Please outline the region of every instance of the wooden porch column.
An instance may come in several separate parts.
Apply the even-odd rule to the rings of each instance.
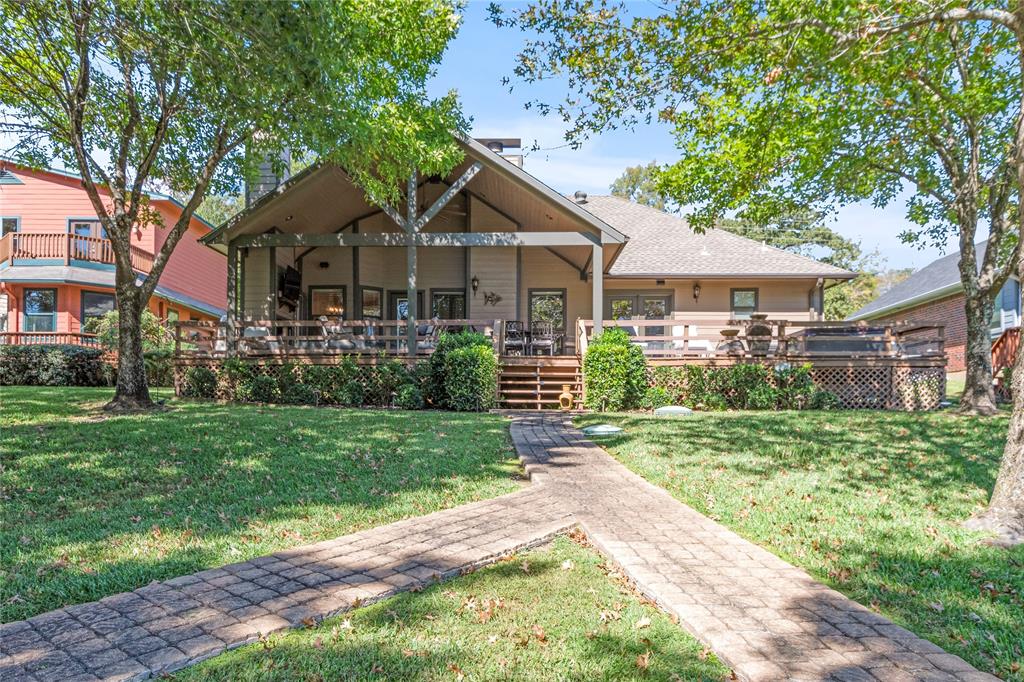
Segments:
[[[417,351],[416,334],[416,319],[419,312],[417,308],[417,249],[414,238],[407,247],[407,337],[408,353],[410,357],[415,356]],[[414,170],[408,181],[407,190],[407,209],[405,230],[411,236],[416,235],[417,203],[417,174]]]
[[[592,247],[592,316],[594,324],[594,336],[601,333],[603,325],[603,246],[595,243]]]
[[[238,300],[238,250],[233,242],[228,244],[227,265],[227,302],[226,321],[227,329],[225,341],[227,352],[233,352],[235,346],[234,337]]]

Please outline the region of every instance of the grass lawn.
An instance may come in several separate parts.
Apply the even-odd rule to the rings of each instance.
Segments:
[[[141,416],[106,417],[96,410],[111,395],[108,389],[4,387],[0,396],[0,616],[5,622],[139,587],[157,579],[165,579],[514,491],[518,486],[518,465],[502,418],[493,415],[245,406],[169,400],[170,410]]]
[[[315,628],[278,635],[267,642],[236,649],[173,675],[175,680],[352,680],[356,679],[477,680],[728,680],[729,670],[659,610],[643,602],[610,573],[606,573],[599,555],[563,537],[552,544],[420,593],[406,593],[330,620]]]
[[[965,372],[952,373],[947,374],[946,395],[946,399],[954,402],[958,402],[962,395],[965,384]]]
[[[624,434],[600,441],[621,462],[691,506],[809,572],[822,581],[985,670],[1009,679],[1024,680],[1024,546],[1008,551],[983,545],[980,536],[961,529],[961,521],[986,504],[998,467],[1007,428],[1007,416],[972,418],[943,413],[846,412],[714,413],[673,420],[634,415],[592,415],[579,418],[580,425],[607,422],[625,427]]]

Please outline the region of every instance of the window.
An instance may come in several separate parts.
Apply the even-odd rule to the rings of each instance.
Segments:
[[[78,236],[87,237],[106,238],[106,232],[99,220],[91,219],[87,220],[69,219],[69,232]]]
[[[1016,319],[1020,317],[1021,307],[1021,285],[1019,281],[1009,278],[994,300],[993,313],[991,324],[993,329],[1003,329],[1005,325],[1011,325],[1016,324]]]
[[[758,311],[758,289],[731,289],[731,312],[734,319],[749,319],[751,315]]]
[[[0,219],[0,236],[1,236],[11,233],[15,233],[19,231],[20,223],[20,218],[16,217],[4,217]]]
[[[317,319],[321,316],[344,319],[346,311],[346,290],[344,286],[309,286],[309,309],[312,319]]]
[[[360,304],[361,316],[365,319],[373,319],[378,320],[382,319],[383,311],[383,290],[379,288],[367,287],[361,288],[361,299]]]
[[[565,302],[566,294],[565,290],[529,290],[529,320],[531,327],[537,322],[549,322],[556,332],[565,330]]]
[[[82,291],[81,323],[83,330],[91,319],[99,319],[115,308],[115,296],[106,293]]]
[[[170,308],[168,308],[166,315],[166,321],[169,326],[175,325],[180,319],[180,314],[178,310]]]
[[[465,319],[466,311],[466,297],[464,291],[434,291],[431,295],[431,309],[432,317],[440,319]]]
[[[24,296],[24,326],[26,332],[51,332],[56,331],[57,289],[48,289],[25,289]]]
[[[390,315],[388,319],[395,320],[404,320],[408,319],[408,298],[406,290],[393,290],[389,292],[389,311]],[[417,291],[417,308],[416,315],[417,319],[425,319],[424,296],[422,291]]]

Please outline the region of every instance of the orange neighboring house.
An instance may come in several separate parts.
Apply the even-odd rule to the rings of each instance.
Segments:
[[[0,343],[94,343],[92,336],[82,332],[87,321],[114,309],[115,256],[78,175],[54,169],[31,169],[0,158]],[[194,216],[188,231],[176,247],[163,272],[148,308],[162,320],[218,320],[226,309],[226,258],[196,241],[210,232],[213,226]],[[154,256],[165,241],[168,230],[150,227],[135,230],[132,240],[133,266],[141,276],[150,271]],[[158,211],[167,227],[173,225],[180,215],[181,204],[165,194],[149,193],[150,205]]]

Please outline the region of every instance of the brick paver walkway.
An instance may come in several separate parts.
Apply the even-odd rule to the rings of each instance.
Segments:
[[[535,485],[512,494],[148,586],[126,593],[0,626],[0,680],[135,680],[172,671],[285,628],[298,626],[436,579],[446,578],[542,542],[575,525],[582,525],[595,545],[622,567],[648,597],[658,602],[746,680],[996,680],[845,597],[681,503],[629,471],[581,435],[561,414],[512,413],[512,437]]]
[[[640,591],[677,617],[685,628],[706,644],[744,680],[998,680],[820,583],[794,567],[674,499],[669,493],[637,476],[583,436],[565,417],[556,414],[518,413],[512,427],[512,438],[532,477],[570,508],[592,542],[633,579]]]

